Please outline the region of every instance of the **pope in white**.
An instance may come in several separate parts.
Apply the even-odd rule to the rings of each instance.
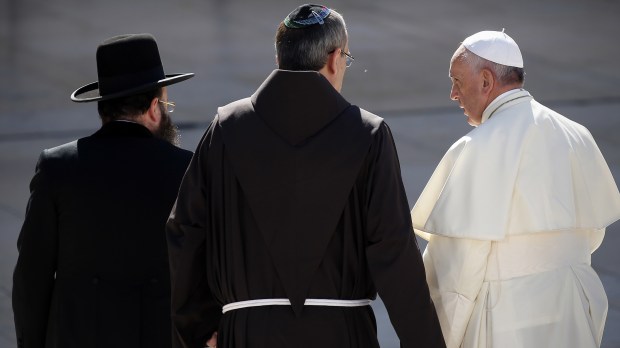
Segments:
[[[620,195],[611,173],[593,138],[587,129],[539,103],[523,88],[524,74],[522,55],[516,43],[505,32],[483,31],[466,38],[455,52],[450,62],[451,99],[456,100],[475,129],[452,145],[439,164],[412,210],[413,225],[416,233],[429,242],[423,256],[429,285],[448,347],[575,347],[600,347],[608,306],[605,291],[599,278],[591,266],[591,254],[600,246],[607,226],[620,218]]]

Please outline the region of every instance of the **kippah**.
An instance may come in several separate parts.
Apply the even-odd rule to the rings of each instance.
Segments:
[[[523,68],[523,59],[519,48],[515,41],[502,30],[501,32],[497,31],[482,31],[470,36],[463,41],[462,45],[470,51],[483,58],[501,65]]]
[[[330,9],[326,7],[321,5],[309,4],[305,4],[300,6],[294,10],[285,18],[283,22],[286,27],[295,29],[302,28],[310,26],[317,24],[324,25],[324,19],[328,17],[331,11]]]

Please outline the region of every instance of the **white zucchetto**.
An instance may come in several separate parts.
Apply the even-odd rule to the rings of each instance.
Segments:
[[[462,45],[470,51],[483,58],[496,63],[508,66],[523,68],[523,59],[519,48],[515,41],[503,31],[482,31],[470,36],[463,41]]]

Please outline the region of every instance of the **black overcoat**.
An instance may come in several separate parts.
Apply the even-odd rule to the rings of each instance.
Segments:
[[[63,348],[116,347],[170,347],[170,293],[169,272],[164,227],[178,190],[180,182],[191,157],[191,153],[152,136],[149,130],[136,123],[115,120],[105,125],[93,135],[42,152],[30,186],[31,194],[24,223],[18,241],[19,256],[14,273],[12,298],[18,346],[26,348],[58,347]]]
[[[413,234],[408,204],[401,178],[398,158],[390,130],[382,119],[349,103],[318,72],[297,72],[276,70],[251,97],[221,108],[198,147],[181,186],[178,199],[167,227],[172,279],[173,342],[176,347],[201,347],[214,330],[218,330],[218,348],[268,347],[272,348],[299,347],[378,347],[375,318],[370,306],[349,308],[304,306],[305,299],[373,299],[380,294],[403,347],[443,347],[444,343],[435,310],[430,298],[420,253]],[[231,302],[286,297],[293,305],[243,308],[221,314],[222,306]]]

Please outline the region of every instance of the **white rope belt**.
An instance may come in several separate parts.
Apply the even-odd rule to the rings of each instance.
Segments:
[[[271,299],[263,299],[242,301],[230,303],[222,307],[222,313],[226,313],[228,311],[244,308],[262,306],[285,305],[291,305],[290,299],[285,298],[275,298]],[[356,307],[370,305],[372,300],[368,299],[352,300],[322,299],[306,299],[304,305],[309,306],[321,306],[344,307]]]

